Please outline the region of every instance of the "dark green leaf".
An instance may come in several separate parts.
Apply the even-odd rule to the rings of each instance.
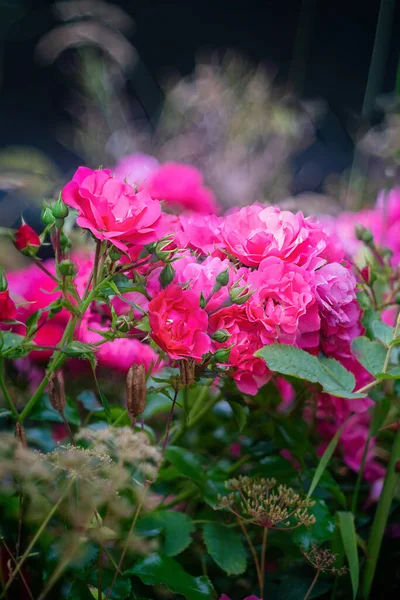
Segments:
[[[242,573],[246,570],[247,562],[246,550],[240,534],[235,529],[227,527],[218,523],[208,523],[203,526],[203,536],[208,552],[219,567],[225,571],[229,575],[238,575]]]
[[[308,528],[302,525],[293,532],[293,540],[303,548],[307,549],[314,543],[318,545],[331,540],[335,529],[335,521],[330,512],[326,504],[323,500],[317,500],[314,506],[309,511],[315,516],[316,520],[315,524]]]
[[[95,394],[92,390],[86,390],[77,395],[77,400],[82,403],[85,409],[91,412],[99,412],[104,410],[97,398]]]
[[[234,416],[239,428],[239,432],[242,432],[246,424],[247,420],[248,412],[248,408],[236,402],[232,401],[229,403],[233,412]]]
[[[194,577],[185,572],[181,565],[172,558],[157,554],[153,554],[143,559],[138,561],[135,565],[125,573],[128,575],[136,575],[147,585],[158,585],[163,584],[174,594],[180,594],[188,600],[211,600],[215,597],[213,586],[206,576]]]
[[[380,373],[383,369],[384,364],[387,352],[386,350],[379,342],[371,341],[366,337],[358,337],[353,340],[351,346],[353,353],[357,359],[365,368],[369,372],[373,375]]]
[[[205,477],[201,463],[197,456],[189,451],[183,448],[175,446],[169,446],[166,450],[165,455],[166,459],[174,465],[182,475],[191,479],[197,483],[203,485],[205,484]]]
[[[308,492],[308,497],[312,497],[311,496],[326,468],[335,450],[341,434],[345,423],[344,422],[340,428],[337,431],[334,436],[325,450],[315,471],[315,473]]]
[[[101,288],[100,292],[100,296],[107,297],[121,294],[129,292],[141,292],[143,291],[142,287],[141,287],[136,284],[125,275],[123,274],[116,275],[106,282],[104,284]]]
[[[148,395],[145,409],[143,413],[143,418],[148,419],[158,414],[165,412],[169,412],[171,408],[171,400],[166,396],[160,393],[153,393]]]
[[[354,517],[352,513],[348,512],[338,512],[338,520],[344,548],[349,566],[353,592],[353,598],[356,598],[358,590],[359,580],[359,563],[357,547],[357,539],[354,522]]]
[[[48,394],[43,394],[41,398],[32,411],[30,417],[31,420],[56,422],[61,423],[63,422],[62,418],[58,411],[52,407]],[[66,406],[64,410],[64,415],[66,419],[70,424],[79,426],[81,423],[79,412],[75,403],[70,398],[66,398]]]
[[[23,347],[25,337],[11,332],[0,332],[0,355],[4,356],[8,358],[14,358],[14,359],[22,357],[28,354],[28,350]]]
[[[137,527],[138,532],[146,535],[151,535],[151,530],[157,534],[163,530],[165,537],[163,552],[166,556],[174,556],[180,553],[188,547],[192,540],[191,535],[195,529],[192,519],[184,513],[173,511],[160,510],[149,515],[140,520]]]
[[[372,323],[372,327],[374,335],[386,346],[390,344],[393,339],[394,332],[394,328],[388,325],[380,320],[377,320]]]
[[[318,358],[298,348],[284,344],[271,344],[257,351],[254,355],[264,359],[268,367],[273,371],[315,383],[319,383],[323,388],[325,392],[335,396],[347,398],[353,398],[364,397],[365,395],[352,392],[355,385],[355,380],[353,375],[348,371],[337,361],[333,359],[323,358]]]

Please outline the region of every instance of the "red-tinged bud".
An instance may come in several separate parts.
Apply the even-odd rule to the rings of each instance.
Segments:
[[[16,318],[17,312],[17,308],[15,304],[11,298],[10,298],[8,289],[0,292],[0,322],[8,320],[12,320]]]
[[[23,254],[31,257],[36,255],[41,245],[41,241],[37,233],[27,224],[24,224],[19,227],[14,237],[14,244],[17,249]]]
[[[364,281],[368,284],[370,281],[371,271],[369,266],[365,266],[361,271],[361,275]]]

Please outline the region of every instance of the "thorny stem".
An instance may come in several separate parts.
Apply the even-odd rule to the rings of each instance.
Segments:
[[[260,563],[261,563],[260,569],[261,577],[261,582],[262,584],[260,588],[260,596],[261,600],[263,599],[264,591],[265,569],[265,564],[267,544],[268,531],[268,527],[264,527],[263,534],[261,554],[261,559]]]
[[[3,591],[2,595],[0,596],[0,600],[4,597],[7,591],[14,580],[16,576],[19,572],[26,559],[30,554],[32,549],[40,537],[47,526],[49,522],[53,516],[57,511],[60,505],[66,496],[73,483],[75,479],[73,478],[69,482],[64,491],[57,502],[49,512],[25,551],[23,555],[16,565],[14,570]]]
[[[318,569],[314,578],[303,600],[308,600],[309,597],[311,593],[317,582],[318,578],[320,574],[320,569]]]
[[[250,549],[253,556],[254,562],[256,569],[259,587],[261,592],[263,587],[263,583],[261,571],[257,553],[240,516],[236,516],[239,524],[246,539]]]

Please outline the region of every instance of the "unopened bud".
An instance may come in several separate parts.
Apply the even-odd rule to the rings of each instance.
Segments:
[[[60,236],[60,247],[62,250],[66,250],[71,247],[71,243],[70,241],[63,231],[61,231]]]
[[[115,326],[117,330],[123,333],[125,333],[129,332],[132,328],[132,322],[130,318],[126,315],[125,315],[118,317],[115,321]]]
[[[170,263],[167,263],[162,270],[159,277],[160,282],[162,287],[164,288],[168,286],[173,280],[175,276],[175,270]]]
[[[228,284],[229,280],[229,272],[228,268],[222,272],[217,275],[216,279],[217,283],[221,286],[225,286]]]
[[[57,200],[52,207],[52,214],[55,219],[64,219],[68,216],[69,212],[68,206],[64,203],[60,195]]]
[[[58,269],[61,274],[65,276],[71,276],[75,275],[76,271],[75,265],[74,264],[71,260],[67,259],[62,261],[58,264]]]
[[[3,292],[7,290],[8,286],[8,282],[6,277],[5,270],[1,265],[0,268],[0,292]]]
[[[232,302],[237,305],[241,305],[245,303],[251,297],[253,293],[248,286],[243,286],[241,287],[232,287],[229,291],[229,295]]]
[[[147,392],[146,387],[146,375],[145,366],[142,364],[133,364],[129,369],[126,380],[126,401],[128,413],[131,418],[135,420],[137,416],[141,414],[145,409]]]
[[[57,373],[52,373],[49,379],[49,384],[48,389],[50,402],[53,408],[61,414],[62,414],[65,408],[66,404],[65,390],[64,379],[62,371],[58,371]]]
[[[181,382],[183,386],[188,386],[194,383],[195,379],[195,362],[193,358],[189,358],[185,360],[183,359],[179,361],[180,375]]]
[[[113,246],[110,251],[109,256],[112,262],[114,262],[118,261],[121,257],[122,253],[114,246]]]
[[[231,336],[231,335],[228,331],[224,329],[220,329],[220,330],[215,331],[211,336],[212,339],[220,343],[222,343],[228,340]]]
[[[213,356],[213,361],[217,363],[224,363],[228,362],[232,346],[227,348],[222,348],[216,351]]]
[[[355,230],[355,234],[357,239],[364,242],[367,245],[372,243],[373,241],[373,236],[372,232],[363,226],[361,225],[357,225]]]
[[[26,433],[24,427],[22,423],[17,422],[15,426],[15,438],[17,438],[20,442],[23,447],[27,447],[27,442]]]
[[[207,301],[202,292],[201,291],[200,298],[200,306],[203,310],[206,307],[207,303]]]
[[[24,255],[32,257],[36,255],[41,245],[41,241],[38,235],[30,226],[25,223],[23,223],[16,232],[14,238],[14,244],[17,249]]]
[[[45,226],[50,226],[54,224],[55,223],[55,219],[52,212],[51,208],[50,208],[45,204],[43,204],[41,213],[41,217],[43,222]]]

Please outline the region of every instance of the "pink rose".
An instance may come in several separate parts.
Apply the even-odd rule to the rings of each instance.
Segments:
[[[140,246],[153,242],[157,239],[161,223],[161,208],[159,202],[151,198],[145,189],[136,194],[134,188],[122,180],[111,177],[109,170],[92,170],[81,166],[75,174],[72,181],[65,186],[62,192],[62,198],[64,202],[80,212],[77,221],[78,225],[91,231],[96,239],[110,241],[121,250],[126,251],[129,245]]]
[[[250,321],[261,323],[263,327],[261,337],[263,344],[279,341],[283,343],[294,344],[304,348],[318,347],[319,337],[320,321],[317,304],[310,284],[311,278],[307,271],[293,264],[287,263],[278,258],[270,257],[261,262],[258,270],[251,271],[247,278],[247,282],[254,291],[246,306],[248,316]]]
[[[149,318],[152,339],[173,359],[178,360],[182,358],[191,357],[200,363],[203,355],[210,350],[210,339],[206,332],[208,327],[208,315],[200,306],[200,298],[198,294],[190,290],[184,290],[178,285],[172,284],[167,287],[148,304]]]
[[[212,255],[224,257],[223,253],[220,249],[222,245],[220,230],[223,219],[214,215],[206,215],[194,214],[189,216],[185,215],[181,215],[178,221],[175,225],[175,237],[174,241],[177,247],[182,248],[189,248],[195,251],[199,251],[204,255]]]
[[[232,374],[239,389],[246,394],[255,395],[260,387],[267,383],[271,376],[271,373],[263,360],[254,356],[255,351],[264,345],[261,341],[262,326],[258,321],[254,322],[249,321],[245,305],[232,305],[216,311],[210,315],[210,331],[213,332],[219,329],[225,329],[231,336],[225,343],[214,343],[216,349],[225,348],[232,346],[227,364],[232,367]]]
[[[278,207],[264,206],[257,203],[232,212],[224,218],[221,228],[221,232],[223,240],[229,253],[238,258],[245,266],[258,266],[264,258],[273,256],[309,269],[315,269],[324,264],[328,260],[342,258],[340,250],[332,241],[319,224],[311,218],[305,219],[302,213],[294,214],[288,211],[281,211]]]
[[[315,273],[315,289],[317,299],[325,318],[329,325],[334,326],[338,324],[347,325],[351,325],[354,319],[358,317],[358,311],[353,311],[353,305],[356,298],[356,281],[354,276],[349,269],[337,263],[331,263],[324,266]]]
[[[153,199],[166,201],[169,204],[180,206],[187,210],[199,213],[208,214],[212,214],[217,212],[217,205],[215,197],[212,191],[208,188],[204,186],[202,174],[195,167],[184,164],[170,162],[165,164],[150,173],[145,183],[146,188]]]

